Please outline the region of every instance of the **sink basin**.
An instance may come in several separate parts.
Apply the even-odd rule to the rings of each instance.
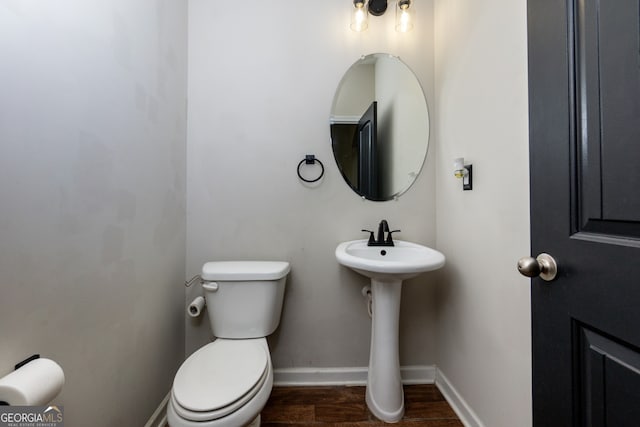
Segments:
[[[441,268],[445,263],[445,256],[438,251],[418,244],[398,240],[394,241],[395,246],[391,247],[381,246],[367,246],[367,239],[344,242],[339,244],[335,251],[338,262],[343,265],[348,267],[369,278],[405,280],[416,276],[421,273]]]
[[[338,244],[335,253],[338,262],[369,278],[371,282],[372,308],[372,323],[370,356],[366,392],[366,403],[373,414],[382,421],[393,423],[402,419],[404,412],[404,400],[399,361],[399,318],[402,281],[416,276],[425,272],[441,268],[445,262],[445,256],[436,250],[418,244],[396,240],[394,247],[378,246],[367,246],[367,240],[355,240]]]

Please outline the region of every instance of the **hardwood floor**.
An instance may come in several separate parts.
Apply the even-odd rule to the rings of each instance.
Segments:
[[[274,387],[270,398],[262,412],[262,427],[301,427],[306,426],[329,427],[353,427],[390,426],[375,418],[368,410],[365,401],[365,387]],[[463,425],[435,385],[413,385],[404,387],[405,399],[405,414],[402,420],[393,426],[454,427],[463,427]]]

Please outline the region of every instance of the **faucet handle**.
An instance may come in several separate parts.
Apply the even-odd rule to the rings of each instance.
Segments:
[[[370,233],[369,237],[368,244],[369,245],[373,243],[375,243],[374,232],[370,230],[364,229],[363,229],[360,231]]]
[[[391,245],[392,247],[393,245],[393,243],[392,234],[396,232],[401,232],[401,230],[397,229],[396,230],[388,231],[386,242],[386,243]]]

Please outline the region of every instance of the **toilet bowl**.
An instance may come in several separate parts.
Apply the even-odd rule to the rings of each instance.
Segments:
[[[265,337],[260,339],[239,340],[218,339],[198,350],[185,361],[176,375],[167,410],[168,423],[172,427],[238,427],[248,425],[257,418],[269,397],[273,383],[273,373],[269,351]]]
[[[269,398],[273,385],[273,371],[266,336],[272,333],[279,324],[286,276],[290,268],[287,262],[255,262],[206,262],[201,275],[213,335],[218,338],[201,348],[188,357],[179,369],[175,377],[167,409],[167,420],[170,427],[239,427],[260,425],[260,413]]]

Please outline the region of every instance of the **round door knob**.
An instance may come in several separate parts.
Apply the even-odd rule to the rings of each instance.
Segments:
[[[546,281],[552,281],[557,275],[557,264],[553,257],[546,253],[542,253],[536,258],[528,257],[524,257],[519,260],[517,266],[519,272],[523,275],[529,277],[539,277]]]

